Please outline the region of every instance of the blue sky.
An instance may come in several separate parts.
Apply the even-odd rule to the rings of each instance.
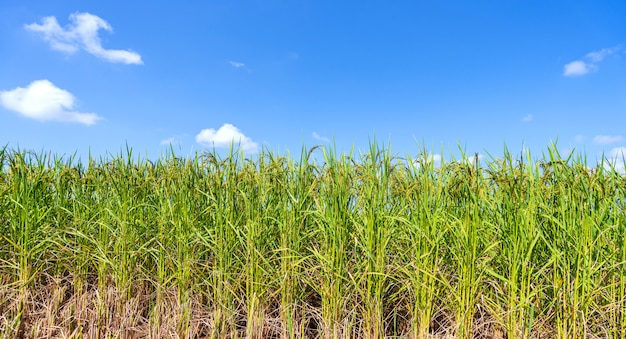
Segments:
[[[140,2],[116,1],[39,1],[3,0],[0,4],[0,144],[15,148],[51,151],[58,154],[116,154],[127,144],[137,152],[156,158],[172,145],[182,155],[206,148],[222,149],[233,140],[240,142],[246,153],[253,154],[264,147],[272,151],[298,153],[303,145],[328,144],[332,139],[340,150],[366,149],[371,138],[391,143],[394,153],[416,155],[425,145],[433,154],[455,152],[460,144],[468,153],[501,154],[505,143],[514,152],[526,147],[537,156],[555,139],[560,151],[581,150],[593,161],[603,154],[614,158],[626,154],[626,3],[622,1],[317,1],[300,0]]]

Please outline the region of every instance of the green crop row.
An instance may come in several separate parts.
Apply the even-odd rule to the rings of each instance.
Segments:
[[[154,162],[134,157],[131,151],[114,159],[90,159],[88,163],[9,149],[0,149],[0,335],[4,337],[129,337],[368,338],[399,337],[424,338],[626,338],[626,178],[616,170],[602,166],[590,170],[582,156],[561,157],[552,145],[539,160],[525,154],[517,158],[505,150],[503,157],[484,161],[452,160],[435,165],[424,151],[416,159],[395,157],[390,148],[373,145],[365,154],[340,154],[331,148],[312,148],[296,159],[267,152],[248,158],[236,151],[224,156],[210,152],[183,159],[169,154]],[[324,160],[312,161],[312,152]]]

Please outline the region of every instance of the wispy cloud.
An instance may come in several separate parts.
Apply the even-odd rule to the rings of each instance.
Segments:
[[[240,68],[245,67],[245,64],[240,62],[233,61],[229,61],[230,65],[236,68]]]
[[[422,166],[422,165],[427,166],[431,164],[435,167],[440,167],[441,165],[442,159],[442,155],[436,153],[434,154],[431,153],[427,155],[423,154],[418,155],[417,157],[413,159],[413,164],[418,168]]]
[[[581,143],[584,142],[585,138],[584,135],[580,134],[577,134],[574,139],[577,143]]]
[[[569,63],[564,66],[564,71],[563,76],[579,76],[587,74],[592,71],[596,70],[598,68],[594,65],[581,60],[577,60]]]
[[[175,137],[170,137],[165,139],[164,139],[159,143],[162,145],[178,145],[182,144],[181,140],[179,138]]]
[[[623,141],[624,139],[623,137],[618,135],[614,136],[606,135],[598,135],[594,137],[593,142],[595,144],[603,145],[607,145]]]
[[[617,46],[610,48],[605,48],[598,51],[587,53],[583,59],[573,61],[564,65],[563,75],[568,77],[581,76],[597,70],[599,68],[597,64],[604,60],[607,56],[613,54],[617,52],[621,49],[621,46]]]
[[[476,155],[470,156],[465,156],[463,160],[463,161],[473,165],[475,164],[476,160],[481,161],[484,159],[484,155],[483,155],[479,153],[474,154]]]
[[[603,61],[605,57],[619,51],[621,47],[614,47],[612,48],[605,48],[599,51],[591,52],[586,55],[586,59],[587,58],[592,62],[597,63]]]
[[[206,147],[226,148],[230,148],[232,144],[235,147],[239,146],[245,153],[256,153],[259,149],[259,145],[250,138],[244,135],[238,128],[231,124],[225,123],[217,130],[210,128],[201,130],[199,134],[197,134],[195,138],[196,142]]]
[[[429,161],[433,161],[436,165],[437,164],[441,163],[442,159],[442,156],[439,154],[433,154],[429,156]]]
[[[617,147],[610,150],[607,160],[608,162],[603,164],[607,169],[612,168],[619,172],[619,173],[626,174],[626,147]]]
[[[533,121],[534,117],[532,114],[527,114],[529,115],[525,115],[522,119],[523,122],[529,122]]]
[[[626,158],[626,147],[618,147],[611,149],[611,151],[609,153],[609,157],[614,158]]]
[[[314,138],[319,141],[327,143],[330,142],[330,139],[324,136],[322,136],[315,132],[312,133],[313,138]]]
[[[41,24],[34,23],[25,25],[25,29],[31,31],[36,32],[42,35],[43,39],[47,41],[52,49],[67,53],[73,53],[81,49],[97,57],[113,63],[138,64],[143,64],[141,57],[138,53],[127,50],[116,50],[103,48],[98,32],[101,28],[112,33],[112,28],[108,22],[97,16],[87,13],[73,13],[69,18],[72,23],[64,28],[60,26],[56,18],[52,16],[44,17]]]
[[[16,112],[25,117],[41,121],[59,121],[79,123],[87,125],[92,125],[102,118],[93,113],[82,113],[74,111],[75,98],[70,92],[59,88],[49,81],[44,79],[34,81],[25,88],[20,87],[7,91],[0,91],[0,103],[7,109]]]

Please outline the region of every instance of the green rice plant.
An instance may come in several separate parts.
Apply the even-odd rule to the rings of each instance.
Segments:
[[[542,231],[537,222],[538,200],[540,179],[538,165],[532,163],[529,153],[515,164],[512,154],[505,149],[504,157],[500,160],[490,162],[488,174],[495,187],[495,200],[497,212],[490,215],[490,220],[498,229],[500,247],[499,252],[489,273],[496,281],[493,285],[496,290],[495,303],[491,307],[495,316],[503,326],[508,338],[530,338],[537,311],[541,305],[536,304],[544,283],[537,279],[545,270],[545,265],[540,263],[546,259],[541,254]]]
[[[46,261],[45,252],[51,244],[47,239],[47,234],[51,233],[54,226],[49,223],[48,216],[52,208],[53,191],[50,182],[50,174],[45,167],[46,155],[37,156],[33,153],[24,153],[17,151],[7,156],[6,160],[11,175],[7,181],[9,189],[5,191],[6,197],[5,205],[8,209],[8,213],[4,217],[8,218],[2,236],[7,245],[2,247],[8,252],[4,254],[0,264],[5,274],[9,274],[11,281],[8,287],[15,291],[13,297],[17,302],[17,308],[6,313],[8,317],[13,317],[13,321],[8,326],[9,333],[13,332],[17,336],[23,335],[23,326],[22,319],[27,316],[25,312],[31,290],[39,275],[46,267]]]
[[[352,247],[351,235],[353,234],[354,192],[351,164],[352,154],[338,156],[336,149],[330,150],[324,149],[324,168],[318,184],[319,193],[314,196],[315,206],[312,212],[316,228],[314,232],[315,242],[308,248],[312,255],[310,269],[315,271],[312,286],[319,296],[321,305],[321,330],[323,338],[340,338],[349,336],[351,326],[347,312],[353,307],[352,295],[349,291],[349,286],[355,282],[351,274],[353,267],[349,266],[350,261],[349,252]]]
[[[148,162],[142,166],[143,173],[142,212],[138,217],[137,224],[142,224],[142,245],[140,252],[144,258],[136,274],[138,279],[144,280],[154,294],[154,300],[151,306],[149,317],[150,325],[150,336],[157,337],[164,335],[161,328],[168,311],[166,305],[169,292],[174,286],[179,286],[191,283],[189,279],[188,266],[178,265],[181,261],[186,263],[187,256],[181,256],[177,246],[185,236],[177,236],[181,228],[178,216],[174,218],[175,210],[178,206],[174,203],[172,189],[177,185],[176,181],[181,172],[180,161],[170,152],[161,160],[154,163]],[[178,322],[179,326],[189,320],[184,317]],[[182,296],[177,294],[177,301]]]
[[[241,246],[236,229],[241,221],[239,211],[242,207],[238,194],[237,184],[238,172],[238,158],[233,158],[233,151],[231,156],[224,160],[219,159],[216,154],[207,153],[203,155],[201,163],[205,179],[205,187],[199,191],[202,201],[204,218],[196,235],[201,244],[206,247],[207,275],[205,283],[209,289],[208,296],[212,302],[212,318],[213,325],[210,337],[225,337],[236,332],[237,300],[241,292],[239,286],[240,273],[243,268],[242,260],[239,255]]]
[[[363,336],[367,338],[379,338],[385,336],[384,315],[385,299],[389,298],[388,292],[389,278],[389,256],[388,249],[396,227],[396,219],[391,217],[397,212],[398,203],[389,199],[390,193],[390,178],[395,168],[390,153],[390,148],[379,150],[375,142],[372,142],[368,153],[361,156],[362,162],[356,165],[354,171],[357,183],[355,204],[356,216],[353,220],[357,262],[356,291],[359,295],[363,324]]]
[[[602,215],[606,214],[606,208],[612,208],[610,201],[599,199],[594,194],[586,167],[569,166],[571,156],[567,159],[562,159],[556,150],[549,148],[550,167],[544,174],[545,178],[550,184],[550,192],[545,194],[540,208],[545,211],[542,216],[548,228],[548,244],[552,259],[552,284],[555,314],[555,327],[558,338],[580,337],[592,332],[593,318],[600,309],[598,303],[607,274],[608,257],[604,255],[602,247],[611,225],[605,225]]]
[[[626,213],[622,201],[618,201],[622,208],[613,213],[611,217],[608,217],[606,221],[615,226],[612,233],[610,264],[612,271],[609,280],[612,284],[610,286],[611,295],[610,300],[611,311],[610,314],[611,333],[614,338],[622,338],[626,337]],[[616,192],[620,198],[626,196],[626,186],[622,177],[621,184]]]
[[[240,172],[241,181],[238,186],[238,190],[241,196],[243,209],[240,211],[244,217],[237,234],[243,246],[244,269],[242,273],[245,284],[245,297],[247,320],[246,319],[247,338],[259,338],[263,336],[264,318],[265,312],[264,308],[268,300],[269,275],[268,268],[268,245],[272,232],[271,228],[274,223],[266,217],[266,213],[272,213],[267,210],[272,208],[268,182],[267,183],[265,157],[263,153],[259,158],[259,170],[255,171],[254,164],[247,162]]]
[[[449,300],[452,304],[456,327],[456,335],[460,338],[471,338],[473,334],[474,320],[479,298],[485,288],[485,280],[493,253],[498,244],[494,237],[493,230],[488,221],[489,210],[493,208],[493,202],[488,197],[488,192],[485,187],[485,182],[478,160],[474,165],[465,163],[452,161],[445,167],[448,191],[445,199],[452,214],[447,217],[447,228],[449,246],[447,256],[450,270],[442,280],[446,287],[448,293],[454,297]]]
[[[590,193],[596,200],[601,202],[598,206],[599,212],[594,220],[600,229],[605,229],[607,233],[604,244],[597,244],[603,246],[604,251],[603,256],[608,260],[602,268],[606,280],[598,287],[602,290],[603,312],[598,312],[597,318],[601,319],[603,323],[610,324],[607,329],[607,337],[614,338],[621,338],[626,337],[626,251],[626,210],[624,206],[624,198],[626,194],[626,177],[615,168],[615,163],[603,160],[596,170],[591,173]]]
[[[47,257],[54,262],[50,276],[66,282],[59,289],[71,289],[73,294],[79,296],[88,293],[90,283],[95,276],[93,241],[89,236],[98,218],[97,212],[99,202],[95,194],[96,188],[93,181],[93,175],[79,162],[74,162],[76,158],[72,157],[64,163],[59,159],[55,160],[54,165],[51,169],[54,171],[54,206],[51,218],[55,226],[54,231],[46,236],[52,245],[48,250]],[[75,311],[84,307],[84,299],[76,298],[72,306],[72,314],[63,321],[70,324],[73,330],[86,326],[83,318],[76,315]]]
[[[310,160],[315,149],[303,151],[299,160],[265,151],[252,158],[234,150],[222,158],[215,152],[198,153],[195,157],[177,157],[173,151],[154,162],[134,157],[131,150],[113,158],[90,159],[86,167],[78,160],[0,148],[0,337],[87,336],[91,337],[166,336],[175,333],[180,337],[271,337],[294,338],[402,337],[425,338],[451,334],[456,337],[559,338],[586,337],[621,338],[626,336],[626,216],[624,206],[626,178],[615,169],[601,165],[590,171],[584,158],[571,154],[563,159],[552,145],[542,159],[535,160],[527,153],[517,160],[505,150],[503,159],[489,160],[485,168],[479,161],[453,160],[435,165],[425,153],[416,160],[399,158],[374,142],[364,154],[338,154],[335,148],[321,148],[323,159],[320,164]]]
[[[177,332],[180,337],[188,337],[191,320],[191,295],[193,283],[194,264],[197,256],[194,238],[196,223],[196,216],[194,202],[194,196],[197,184],[196,167],[197,161],[193,163],[189,160],[185,161],[175,158],[171,158],[170,167],[171,174],[162,184],[163,189],[161,202],[164,206],[160,210],[165,213],[164,219],[169,221],[165,226],[171,229],[171,236],[165,242],[173,248],[169,254],[171,262],[173,283],[177,292],[177,300],[183,311],[177,325]]]
[[[112,167],[108,174],[112,176],[109,179],[110,185],[109,197],[102,207],[103,214],[101,225],[101,231],[110,230],[108,248],[110,260],[107,262],[109,271],[112,275],[116,288],[121,294],[118,299],[120,303],[129,299],[132,295],[132,282],[134,281],[139,257],[137,253],[141,253],[142,239],[142,227],[144,227],[144,213],[146,212],[145,199],[140,168],[141,164],[136,165],[132,164],[132,153],[128,152],[126,161],[120,157],[112,163]],[[101,279],[105,279],[104,275]]]
[[[315,186],[316,167],[309,163],[309,159],[317,147],[307,150],[304,146],[298,163],[288,160],[286,165],[280,168],[280,175],[274,178],[275,195],[282,198],[274,205],[278,207],[274,217],[278,225],[279,245],[277,252],[279,263],[275,275],[279,280],[277,291],[280,295],[280,308],[283,330],[282,336],[288,338],[305,337],[303,312],[305,297],[302,278],[303,272],[303,262],[307,259],[304,253],[305,246],[310,236],[306,231],[309,227],[311,217],[309,213],[313,205],[313,193]]]
[[[409,158],[403,176],[399,178],[401,186],[395,191],[399,194],[396,199],[404,202],[404,211],[398,213],[400,222],[397,245],[402,264],[399,268],[407,282],[407,288],[409,297],[407,301],[411,313],[410,324],[412,337],[417,339],[428,338],[437,300],[440,296],[441,285],[438,281],[439,271],[443,263],[442,250],[445,245],[442,240],[446,237],[445,222],[445,206],[443,188],[437,181],[441,179],[436,174],[434,164],[427,159],[427,152],[423,152],[422,157],[414,160]]]

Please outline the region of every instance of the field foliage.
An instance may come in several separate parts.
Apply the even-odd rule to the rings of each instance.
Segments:
[[[626,338],[626,216],[625,212],[626,178],[617,171],[601,165],[591,170],[581,155],[560,156],[553,145],[539,158],[509,154],[481,161],[472,155],[433,164],[425,150],[413,159],[394,155],[389,147],[373,145],[364,153],[339,153],[332,148],[312,148],[296,158],[264,152],[249,158],[235,151],[225,155],[207,151],[186,159],[170,154],[152,162],[133,155],[131,149],[119,156],[79,162],[74,159],[0,148],[0,337],[180,338],[297,338],[310,337],[333,338]]]

